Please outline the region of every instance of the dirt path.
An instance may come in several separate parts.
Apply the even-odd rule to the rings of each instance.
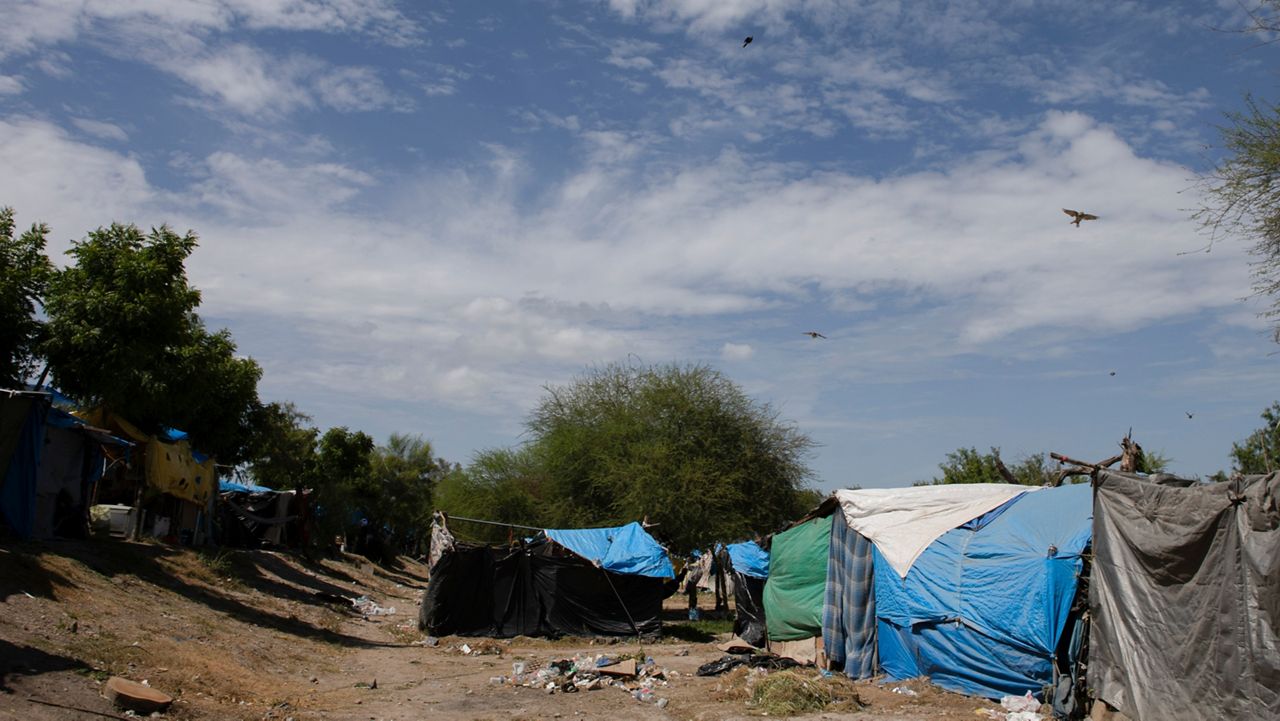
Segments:
[[[73,544],[0,546],[0,721],[121,717],[99,694],[101,683],[112,674],[142,681],[179,698],[164,718],[200,721],[205,719],[398,721],[412,719],[695,719],[703,721],[761,716],[746,703],[745,671],[711,679],[694,676],[697,667],[722,655],[712,642],[609,643],[574,640],[443,638],[430,645],[416,629],[417,603],[425,584],[425,568],[407,560],[391,571],[352,557],[314,562],[289,554],[262,551],[207,554],[150,543],[90,542]],[[644,653],[666,677],[646,704],[617,686],[568,693],[490,681],[512,675],[515,662],[535,671],[557,660],[605,653],[614,656]],[[865,683],[855,685],[865,709],[812,715],[824,719],[973,719],[975,709],[994,707],[989,701],[945,693],[913,681],[914,696],[893,693],[890,688]],[[366,615],[349,601],[361,597],[394,614]]]

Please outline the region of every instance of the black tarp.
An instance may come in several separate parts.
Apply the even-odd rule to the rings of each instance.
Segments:
[[[1280,498],[1280,473],[1204,485],[1166,485],[1132,474],[1102,472],[1097,479],[1094,506],[1094,553],[1090,599],[1091,616],[1089,682],[1096,695],[1137,721],[1169,721],[1209,719],[1280,719]]]
[[[662,601],[675,590],[674,580],[607,572],[553,544],[542,540],[508,547],[492,547],[458,543],[433,566],[420,615],[420,627],[434,635],[464,635],[501,637],[574,635],[579,636],[617,636],[658,633]]]
[[[734,634],[746,642],[758,648],[763,648],[767,640],[767,631],[763,601],[763,593],[766,580],[733,571],[735,609]]]

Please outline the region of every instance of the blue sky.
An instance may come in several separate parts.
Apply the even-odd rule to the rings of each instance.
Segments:
[[[90,229],[115,220],[196,230],[203,242],[188,265],[210,325],[230,327],[242,351],[264,365],[263,398],[294,401],[322,427],[348,425],[383,439],[393,431],[421,433],[447,458],[465,462],[479,449],[519,444],[523,418],[547,386],[565,383],[591,366],[617,361],[708,363],[821,443],[810,460],[820,488],[896,486],[931,477],[949,450],[1000,446],[1007,460],[1050,450],[1090,459],[1110,455],[1129,427],[1144,446],[1173,458],[1175,472],[1203,475],[1229,466],[1229,446],[1259,426],[1259,412],[1280,396],[1275,345],[1257,315],[1244,243],[1223,241],[1210,253],[1178,254],[1205,245],[1188,211],[1201,203],[1195,178],[1217,158],[1215,125],[1250,92],[1275,98],[1274,47],[1229,30],[1246,24],[1237,2],[847,2],[840,0],[620,0],[400,3],[383,0],[0,0],[0,204],[15,206],[20,223],[49,222],[56,254]],[[1102,216],[1074,228],[1061,207]]]

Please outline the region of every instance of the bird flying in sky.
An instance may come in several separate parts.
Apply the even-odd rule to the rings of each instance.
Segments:
[[[1079,227],[1082,220],[1094,220],[1098,219],[1098,216],[1083,212],[1064,208],[1063,212],[1073,218],[1073,220],[1068,222]]]
[[[744,48],[753,41],[753,36],[747,36],[744,40],[742,47]]]
[[[1188,419],[1193,419],[1194,415],[1193,413],[1189,412],[1185,412],[1186,415]]]
[[[809,336],[813,339],[826,339],[827,337],[819,332],[815,331],[806,331],[802,333]]]

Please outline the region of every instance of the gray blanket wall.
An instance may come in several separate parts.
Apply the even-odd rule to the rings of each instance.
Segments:
[[[1089,683],[1097,696],[1136,720],[1280,719],[1280,507],[1280,473],[1214,484],[1183,487],[1161,485],[1135,475],[1105,472],[1097,479],[1094,506],[1094,552],[1090,604],[1093,626],[1090,643]]]

